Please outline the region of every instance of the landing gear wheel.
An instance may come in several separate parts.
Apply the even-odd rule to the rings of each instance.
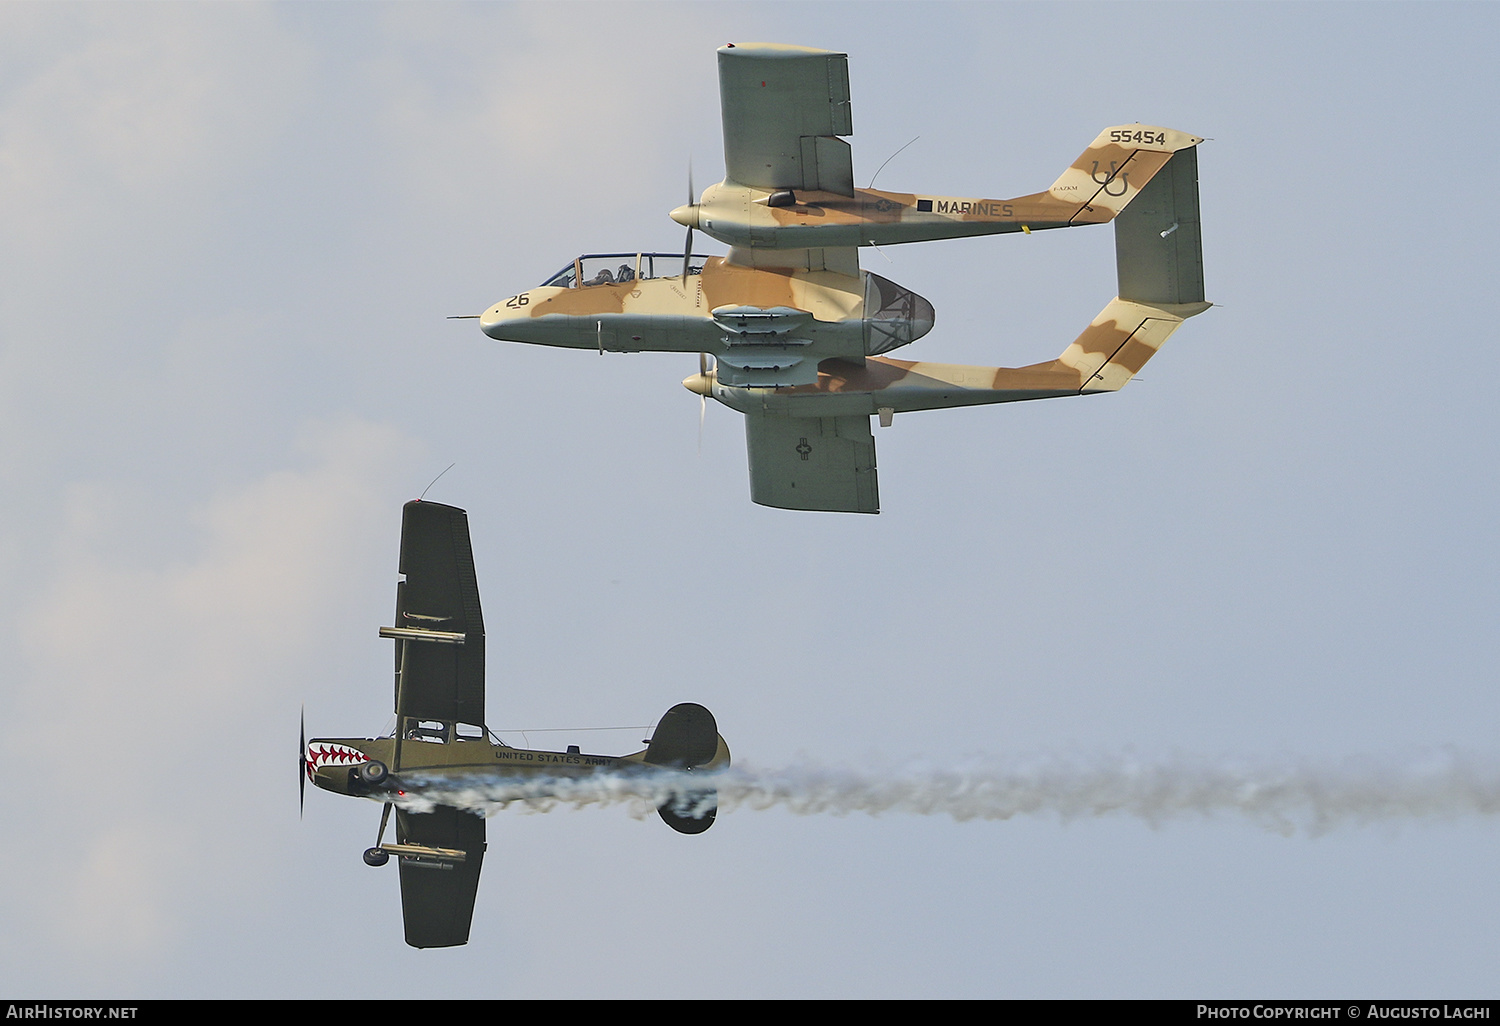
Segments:
[[[378,847],[373,847],[363,852],[363,859],[368,866],[377,867],[385,865],[389,860],[389,853]]]

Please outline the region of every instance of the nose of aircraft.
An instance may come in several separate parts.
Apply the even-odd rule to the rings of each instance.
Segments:
[[[501,340],[505,339],[504,326],[511,318],[503,304],[496,304],[487,310],[480,316],[480,327],[483,333],[493,338]]]

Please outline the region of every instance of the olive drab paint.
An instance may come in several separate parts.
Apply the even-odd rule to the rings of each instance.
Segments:
[[[403,510],[395,627],[381,628],[380,635],[395,640],[395,731],[381,738],[318,738],[301,741],[300,771],[305,780],[329,792],[375,800],[385,805],[375,846],[365,851],[364,862],[378,867],[397,857],[406,943],[419,948],[467,944],[486,844],[485,818],[440,802],[453,788],[522,781],[547,789],[583,777],[605,773],[634,777],[690,772],[704,777],[657,807],[661,819],[679,833],[700,834],[713,824],[718,804],[711,774],[730,765],[730,752],[710,711],[699,705],[681,702],[662,716],[645,750],[622,756],[590,755],[573,746],[564,752],[517,749],[498,742],[484,724],[484,627],[466,512],[454,507],[413,499]],[[437,807],[421,812],[400,806],[405,799],[428,797]],[[392,808],[396,810],[396,843],[382,843]]]

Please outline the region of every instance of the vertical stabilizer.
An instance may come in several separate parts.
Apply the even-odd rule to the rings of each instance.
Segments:
[[[1154,306],[1203,303],[1204,292],[1196,146],[1179,149],[1115,221],[1119,299]]]

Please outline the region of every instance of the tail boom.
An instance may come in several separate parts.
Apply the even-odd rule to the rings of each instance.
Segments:
[[[805,189],[793,191],[753,188],[727,181],[708,188],[696,210],[696,226],[725,244],[750,249],[787,249],[886,245],[1106,223],[1125,210],[1176,152],[1196,145],[1202,138],[1170,129],[1136,124],[1107,127],[1046,191],[1003,200],[857,189],[845,193]]]
[[[832,417],[916,411],[1116,391],[1125,385],[1185,320],[1211,307],[1210,303],[1153,306],[1114,298],[1056,360],[1017,368],[961,365],[871,357],[861,363],[840,359],[825,360],[819,366],[818,384],[771,390],[736,388],[715,384],[714,397],[742,413],[804,417]]]

